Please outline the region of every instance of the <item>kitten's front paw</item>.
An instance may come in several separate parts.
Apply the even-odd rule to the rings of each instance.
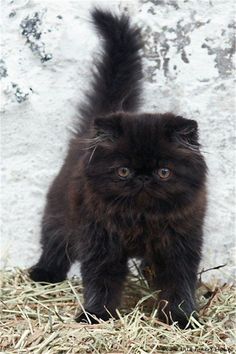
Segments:
[[[173,321],[176,322],[177,322],[179,328],[182,329],[192,329],[193,327],[191,323],[189,321],[191,315],[188,316],[186,315],[173,314]],[[194,316],[195,318],[197,317],[195,316]]]
[[[107,312],[100,314],[93,313],[89,312],[86,311],[86,314],[83,312],[76,316],[75,321],[81,323],[94,324],[98,324],[100,319],[104,321],[105,321],[109,320],[110,316]]]
[[[158,318],[162,321],[168,324],[173,324],[171,323],[177,322],[178,327],[181,329],[186,329],[193,328],[192,324],[189,321],[191,314],[195,319],[199,319],[194,309],[187,311],[183,309],[180,308],[182,307],[171,307],[171,308],[167,306],[166,308],[159,309],[159,313]]]
[[[55,283],[63,281],[66,278],[59,273],[50,272],[50,271],[44,269],[39,266],[36,265],[29,269],[29,276],[32,280],[36,282],[47,283]]]

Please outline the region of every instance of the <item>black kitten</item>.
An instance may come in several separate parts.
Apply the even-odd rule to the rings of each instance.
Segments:
[[[41,241],[43,251],[39,261],[30,271],[31,278],[36,281],[57,282],[64,280],[71,265],[76,260],[80,260],[84,289],[85,310],[90,314],[105,320],[109,318],[109,314],[116,315],[116,309],[120,303],[123,284],[128,271],[127,262],[130,257],[138,257],[149,271],[152,276],[148,278],[150,285],[155,289],[161,290],[159,298],[159,318],[167,322],[178,321],[180,327],[185,327],[191,314],[195,309],[194,295],[196,286],[198,265],[201,257],[202,230],[206,201],[205,181],[206,173],[206,164],[199,150],[197,123],[170,113],[162,114],[133,113],[138,107],[142,72],[140,52],[142,45],[139,30],[131,26],[128,18],[124,15],[119,17],[107,12],[96,9],[92,12],[93,21],[104,42],[104,51],[102,61],[98,63],[92,90],[88,97],[88,103],[81,108],[81,117],[82,125],[71,141],[67,157],[61,170],[50,188],[42,224],[42,234]],[[76,320],[86,320],[86,316],[82,314]]]

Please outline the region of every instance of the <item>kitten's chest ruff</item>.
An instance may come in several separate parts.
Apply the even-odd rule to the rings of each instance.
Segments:
[[[118,232],[123,246],[126,252],[129,257],[143,257],[147,255],[151,256],[153,254],[158,250],[164,250],[170,244],[171,240],[167,227],[164,223],[159,221],[155,215],[155,217],[147,216],[143,216],[130,223],[127,227],[127,222],[122,225],[123,227],[120,225]]]

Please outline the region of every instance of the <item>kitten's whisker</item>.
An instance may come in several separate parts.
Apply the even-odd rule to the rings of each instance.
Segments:
[[[96,145],[93,150],[91,154],[89,159],[88,163],[89,165],[93,157],[97,147],[97,145]]]

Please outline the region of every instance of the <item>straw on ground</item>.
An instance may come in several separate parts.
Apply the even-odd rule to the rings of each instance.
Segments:
[[[194,329],[181,330],[174,324],[170,326],[156,320],[156,293],[152,294],[141,277],[132,276],[127,283],[122,307],[122,311],[118,312],[119,320],[112,319],[108,322],[101,322],[96,325],[85,325],[74,322],[74,317],[82,302],[82,286],[78,279],[67,281],[54,285],[50,284],[42,285],[33,282],[27,277],[27,272],[19,270],[1,272],[1,321],[0,348],[3,353],[26,353],[45,354],[56,353],[60,354],[73,353],[155,354],[160,353],[203,353],[207,352],[214,353],[232,353],[236,350],[234,332],[236,295],[234,287],[229,285],[217,286],[212,287],[208,285],[200,284],[198,291],[198,297],[200,308],[200,323],[191,318]]]

